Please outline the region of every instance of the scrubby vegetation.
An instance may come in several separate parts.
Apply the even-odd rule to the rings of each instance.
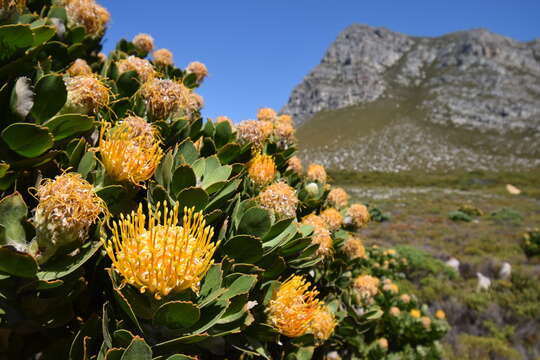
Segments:
[[[399,285],[423,261],[409,251],[404,258],[396,249],[365,245],[355,232],[368,224],[372,215],[384,220],[384,214],[350,201],[346,191],[330,186],[324,167],[313,163],[304,171],[296,153],[292,119],[267,108],[258,110],[257,119],[234,124],[226,117],[203,121],[201,113],[205,101],[196,92],[208,73],[205,65],[195,61],[183,69],[175,67],[173,54],[166,49],[153,50],[153,38],[141,33],[131,40],[121,40],[109,55],[101,54],[101,42],[110,14],[92,0],[0,1],[0,108],[2,112],[0,127],[0,357],[23,359],[231,359],[235,358],[298,359],[435,359],[441,356],[440,340],[449,329],[444,311],[427,307],[415,295],[404,292]]]

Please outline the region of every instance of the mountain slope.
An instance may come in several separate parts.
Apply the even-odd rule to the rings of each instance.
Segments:
[[[292,114],[300,126],[298,134],[302,148],[311,160],[320,161],[332,168],[394,171],[415,168],[451,168],[484,169],[536,167],[540,165],[540,151],[537,146],[540,136],[540,39],[529,43],[523,43],[483,30],[464,31],[435,38],[411,37],[384,29],[354,24],[342,32],[328,50],[320,64],[294,89],[289,101],[282,111]]]

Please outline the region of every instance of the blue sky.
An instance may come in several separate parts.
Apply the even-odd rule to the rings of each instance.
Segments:
[[[175,65],[183,68],[191,61],[201,61],[207,65],[210,75],[199,90],[206,103],[203,113],[206,117],[226,115],[237,121],[255,117],[257,108],[269,106],[278,110],[287,102],[290,92],[320,60],[330,44],[346,26],[355,23],[386,27],[395,31],[418,36],[435,36],[455,31],[480,27],[523,41],[529,41],[540,36],[540,0],[455,0],[451,1],[431,0],[427,1],[349,0],[274,0],[270,1],[254,0],[193,0],[189,1],[177,0],[97,0],[111,11],[112,19],[105,40],[104,52],[110,51],[121,37],[129,39],[139,32],[150,33],[156,40],[156,46],[170,49],[174,54]]]

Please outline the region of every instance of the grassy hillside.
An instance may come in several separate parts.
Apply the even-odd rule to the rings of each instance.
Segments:
[[[518,171],[540,168],[540,133],[532,131],[526,132],[509,132],[502,135],[492,131],[481,132],[458,126],[447,126],[435,124],[427,119],[425,111],[420,107],[419,102],[423,95],[419,93],[405,93],[397,88],[392,96],[367,104],[331,111],[322,111],[298,128],[298,135],[302,157],[309,161],[319,162],[334,170],[395,172],[408,170],[441,171],[457,170]]]

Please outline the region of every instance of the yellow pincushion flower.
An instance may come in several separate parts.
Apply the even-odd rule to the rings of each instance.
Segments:
[[[261,191],[257,199],[261,207],[274,212],[278,216],[288,218],[295,217],[297,207],[299,202],[294,189],[288,185],[282,182],[280,182],[266,187],[263,191]]]
[[[349,197],[349,196],[346,191],[342,188],[338,187],[334,188],[332,188],[328,194],[327,199],[326,199],[329,205],[334,207],[338,209],[342,209],[348,205]]]
[[[318,342],[323,342],[328,339],[332,335],[337,324],[334,316],[326,306],[321,305],[316,311],[313,319],[310,324],[310,331]]]
[[[110,99],[110,90],[100,79],[92,74],[69,77],[64,80],[67,92],[67,100],[65,106],[65,112],[90,113],[94,113],[100,109],[108,106]]]
[[[350,237],[344,242],[343,246],[343,250],[347,255],[350,259],[363,258],[367,258],[365,247],[363,245],[362,241],[359,239],[354,237]]]
[[[292,170],[293,172],[297,174],[301,174],[303,170],[302,162],[300,158],[298,156],[294,156],[290,158],[287,163],[288,165],[288,169]]]
[[[320,216],[326,224],[329,230],[333,231],[339,229],[343,223],[343,217],[340,213],[339,211],[334,208],[328,208],[326,209],[320,213]]]
[[[98,218],[101,213],[106,212],[106,206],[102,199],[97,196],[92,185],[85,180],[77,173],[67,173],[57,176],[54,180],[46,179],[37,188],[36,196],[39,202],[33,219],[36,229],[36,238],[39,249],[38,260],[41,264],[46,261],[56,253],[59,248],[77,242],[82,243],[87,240],[89,228]]]
[[[120,73],[121,74],[128,71],[135,71],[138,75],[141,81],[145,82],[155,77],[157,74],[152,65],[148,60],[140,58],[136,56],[129,56],[125,59],[122,59],[117,62],[117,66]]]
[[[439,309],[439,310],[436,311],[435,316],[436,318],[440,320],[444,320],[446,317],[446,315],[444,311]]]
[[[113,222],[113,235],[111,239],[102,239],[107,253],[112,261],[113,269],[124,277],[126,282],[138,288],[141,293],[148,291],[153,294],[156,299],[190,288],[194,291],[198,291],[200,282],[213,262],[212,257],[218,244],[211,241],[214,231],[212,227],[206,225],[202,212],[194,212],[194,208],[189,209],[184,208],[183,223],[179,225],[178,202],[171,210],[165,202],[162,208],[158,202],[155,213],[149,208],[148,215],[144,215],[141,203],[137,211],[125,217],[122,215],[119,222]]]
[[[195,74],[197,78],[197,82],[200,84],[208,74],[208,70],[206,66],[202,63],[197,61],[193,62],[191,62],[187,67],[186,69],[188,73],[191,73]]]
[[[370,215],[368,210],[366,206],[362,204],[352,204],[347,211],[346,223],[347,223],[359,228],[367,224],[370,220]]]
[[[277,171],[275,163],[272,157],[267,155],[257,154],[250,162],[248,166],[248,173],[249,177],[255,185],[259,186],[263,186],[270,183],[274,180]]]
[[[102,161],[108,175],[112,178],[118,181],[129,181],[137,185],[151,177],[159,164],[163,153],[160,147],[160,143],[157,137],[157,131],[143,119],[138,117],[133,116],[125,119],[117,126],[106,131],[104,126],[100,139],[99,148]]]
[[[354,288],[362,300],[369,300],[379,292],[378,287],[381,281],[377,278],[369,275],[360,275],[355,279],[354,284]]]
[[[325,184],[327,180],[327,174],[325,169],[322,165],[316,164],[310,164],[307,171],[307,179],[310,181],[316,181],[322,184]]]
[[[289,337],[298,337],[304,335],[309,331],[311,323],[320,307],[320,302],[316,298],[319,292],[315,289],[309,290],[310,283],[300,276],[293,276],[283,283],[274,295],[268,306],[268,317],[269,323],[277,329],[282,334]]]
[[[154,78],[145,83],[141,88],[141,94],[146,102],[148,113],[156,119],[160,119],[164,120],[171,116],[177,115],[183,106],[185,108],[189,107],[190,95],[189,90],[184,86],[172,80],[166,79],[160,79]]]
[[[94,0],[64,0],[63,3],[64,3],[68,19],[68,24],[71,26],[82,26],[88,34],[95,35],[101,35],[105,29],[106,25],[110,19],[110,15],[106,9],[100,5],[96,4]]]
[[[70,67],[68,68],[67,73],[71,76],[88,75],[92,73],[92,71],[90,67],[87,62],[83,59],[76,59]]]
[[[314,244],[319,244],[319,248],[316,253],[323,256],[331,255],[333,251],[333,241],[330,235],[330,231],[327,229],[326,224],[322,218],[314,214],[309,214],[302,219],[302,225],[310,225],[314,227],[313,234],[311,237]]]
[[[415,318],[419,318],[421,317],[421,313],[420,310],[416,309],[412,309],[410,312],[411,317]]]
[[[154,63],[159,66],[166,66],[173,65],[173,55],[171,51],[167,49],[162,48],[157,50],[152,54]]]
[[[273,122],[276,118],[277,117],[277,113],[271,108],[262,108],[258,110],[257,115],[257,119],[261,121],[269,121]]]
[[[153,37],[147,34],[142,33],[138,33],[133,39],[132,42],[137,49],[145,53],[149,53],[153,49],[154,45],[154,41]]]

